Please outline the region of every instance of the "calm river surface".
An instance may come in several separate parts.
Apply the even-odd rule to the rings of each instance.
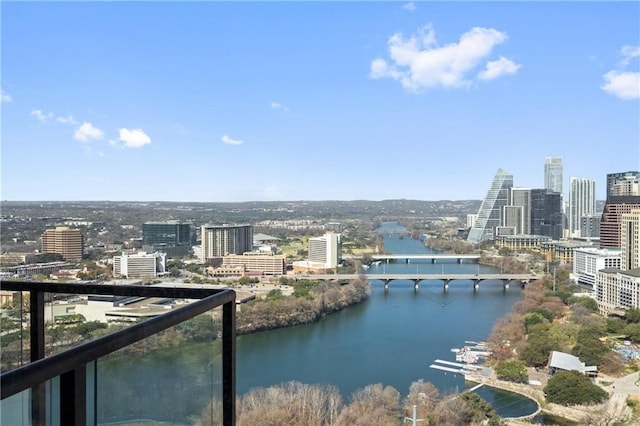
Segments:
[[[412,281],[392,281],[386,292],[381,281],[372,281],[372,293],[369,300],[359,305],[328,316],[316,323],[248,335],[239,336],[237,343],[237,393],[243,394],[253,387],[264,387],[292,380],[310,384],[320,383],[336,385],[346,399],[356,390],[369,384],[380,383],[394,387],[405,396],[411,383],[420,379],[431,382],[443,392],[449,393],[463,390],[466,384],[461,376],[428,368],[435,359],[456,360],[450,349],[463,346],[465,340],[481,341],[487,338],[496,320],[505,315],[522,296],[520,285],[513,285],[505,292],[500,281],[480,283],[480,290],[474,292],[472,281],[451,281],[446,293],[441,281],[423,281],[416,293]],[[469,263],[397,263],[373,266],[366,272],[375,273],[385,272],[404,273],[483,273],[496,272],[495,268]],[[501,416],[518,416],[536,411],[532,401],[497,390],[482,388],[477,392],[491,403]],[[401,238],[394,231],[405,231],[396,222],[383,223],[379,231],[384,235],[385,251],[397,254],[415,254],[432,253],[419,239]]]

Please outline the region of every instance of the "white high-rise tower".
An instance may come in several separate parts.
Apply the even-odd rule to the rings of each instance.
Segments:
[[[595,180],[580,178],[570,177],[570,183],[568,221],[568,229],[570,237],[580,237],[581,221],[582,217],[594,214],[596,210],[596,203]]]
[[[558,192],[562,194],[563,190],[563,172],[562,159],[559,157],[547,157],[545,161],[544,172],[544,187],[549,190],[553,192]]]

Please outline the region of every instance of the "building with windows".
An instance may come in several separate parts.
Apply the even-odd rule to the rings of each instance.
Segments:
[[[509,199],[509,192],[513,185],[513,176],[503,169],[499,169],[494,178],[485,198],[480,206],[475,223],[469,232],[468,241],[474,243],[478,243],[488,240],[494,240],[495,236],[495,228],[501,226],[502,214],[502,210],[504,206],[508,205]]]
[[[247,252],[240,255],[231,254],[223,256],[223,267],[243,267],[247,272],[262,275],[277,276],[286,274],[286,255],[279,255],[269,252]]]
[[[157,252],[152,254],[144,252],[140,252],[135,254],[130,254],[124,253],[120,256],[114,256],[113,261],[113,272],[114,276],[130,278],[136,278],[155,277],[166,272],[166,254]]]
[[[572,263],[575,249],[586,247],[591,247],[591,243],[582,241],[548,241],[541,243],[540,250],[544,255],[548,262],[558,262],[562,264],[568,264]]]
[[[46,230],[42,236],[42,253],[56,253],[62,255],[63,259],[69,261],[78,261],[82,260],[84,249],[84,239],[83,235],[79,229],[74,229],[64,226]]]
[[[584,216],[593,215],[596,210],[596,195],[595,180],[571,177],[570,182],[568,218],[568,233],[569,237],[581,237],[581,221]]]
[[[207,259],[220,258],[229,254],[242,254],[246,252],[252,251],[253,243],[253,229],[251,225],[245,224],[232,225],[226,224],[221,226],[207,225],[202,226],[201,231],[202,249],[201,256],[201,260],[206,261]]]
[[[186,256],[189,252],[192,242],[190,225],[176,220],[171,221],[155,222],[147,222],[142,225],[142,246],[145,251],[152,252],[158,251],[166,253],[171,257],[175,257]]]
[[[581,216],[580,225],[580,235],[582,238],[595,239],[599,240],[600,236],[600,224],[601,216],[596,214],[589,215]]]
[[[533,235],[544,235],[558,241],[562,238],[563,230],[562,198],[560,193],[556,192],[552,192],[546,189],[531,189],[531,231]]]
[[[336,268],[341,260],[341,235],[339,234],[329,232],[320,237],[311,237],[308,242],[309,244],[308,258],[310,262],[324,264],[325,269],[331,269]]]
[[[544,174],[544,188],[552,192],[556,192],[562,194],[563,190],[563,170],[562,159],[559,157],[548,157],[545,159]]]
[[[622,214],[620,220],[620,239],[621,243],[620,252],[620,268],[608,268],[598,271],[596,282],[596,297],[601,312],[606,315],[610,314],[623,315],[625,310],[633,308],[640,308],[640,207],[628,213]]]
[[[620,236],[621,228],[621,216],[635,209],[640,208],[640,191],[639,186],[640,172],[634,171],[607,174],[607,197],[600,223],[600,246],[604,248],[617,248],[621,246]]]
[[[595,290],[597,272],[602,269],[608,269],[612,268],[619,269],[621,262],[620,250],[616,249],[601,249],[593,247],[583,247],[574,249],[573,260],[573,268],[572,272],[574,278],[578,284],[585,285]]]
[[[518,187],[519,188],[512,188],[510,195],[510,205],[516,207],[520,207],[520,223],[517,234],[531,234],[531,189]]]

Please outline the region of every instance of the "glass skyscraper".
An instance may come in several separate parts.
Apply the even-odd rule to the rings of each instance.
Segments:
[[[506,171],[500,168],[497,172],[489,189],[486,196],[479,209],[477,218],[472,228],[469,233],[468,242],[477,243],[487,240],[494,240],[495,228],[501,226],[501,214],[503,207],[509,204],[509,192],[513,185],[513,176]]]
[[[545,161],[544,172],[544,188],[553,192],[557,192],[562,194],[563,190],[563,172],[562,159],[559,157],[547,157]]]

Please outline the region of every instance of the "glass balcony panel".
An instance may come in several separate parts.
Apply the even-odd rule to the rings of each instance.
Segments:
[[[2,400],[0,406],[0,424],[4,425],[27,426],[32,424],[31,419],[31,390],[29,389]]]
[[[96,404],[95,408],[97,425],[117,422],[134,423],[206,424],[211,425],[222,424],[222,360],[221,309],[217,308],[97,360]]]

